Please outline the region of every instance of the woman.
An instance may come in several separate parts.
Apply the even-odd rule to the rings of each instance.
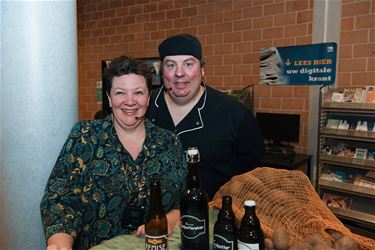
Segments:
[[[144,117],[149,103],[152,79],[152,75],[145,62],[123,56],[113,60],[105,73],[105,88],[113,113],[102,120],[82,121],[74,125],[61,151],[47,184],[41,204],[41,214],[47,241],[47,249],[87,249],[98,244],[102,241],[123,233],[129,233],[136,229],[138,235],[142,235],[144,231],[143,219],[148,210],[149,179],[154,178],[160,178],[163,196],[162,200],[164,208],[167,213],[168,225],[168,230],[170,234],[179,222],[179,197],[175,194],[181,193],[184,188],[186,174],[187,172],[181,144],[176,135],[153,124]]]

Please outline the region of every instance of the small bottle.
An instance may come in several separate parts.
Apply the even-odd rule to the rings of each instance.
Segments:
[[[232,200],[231,196],[222,196],[222,208],[219,213],[218,218],[214,226],[213,245],[213,250],[220,250],[224,249],[229,250],[237,250],[237,238],[235,224],[235,216],[232,207]]]
[[[192,148],[188,148],[186,155],[188,167],[187,188],[181,197],[180,207],[181,219],[181,232],[182,250],[209,250],[209,234],[208,199],[207,193],[201,188],[200,179],[198,172],[198,165],[200,157],[198,149],[194,147]]]
[[[244,201],[245,209],[245,214],[242,219],[239,231],[238,238],[238,250],[261,250],[265,249],[265,241],[263,233],[260,223],[255,211],[256,205],[255,201],[251,200]]]
[[[162,205],[161,201],[160,180],[156,179],[151,180],[150,201],[150,206],[148,215],[146,219],[145,228],[145,249],[148,250],[154,249],[163,250],[168,250],[168,228],[167,219],[164,211]]]

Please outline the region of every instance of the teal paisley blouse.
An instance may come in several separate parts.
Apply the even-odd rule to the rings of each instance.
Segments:
[[[162,203],[166,212],[179,207],[179,194],[184,190],[187,170],[182,146],[177,136],[173,133],[153,125],[150,121],[145,120],[146,136],[142,151],[134,161],[120,142],[114,128],[111,114],[102,120],[82,121],[74,125],[60,153],[47,183],[40,207],[46,239],[55,233],[64,232],[72,235],[74,239],[74,249],[87,249],[117,235],[130,232],[122,227],[122,216],[127,205],[145,205],[147,215],[148,210],[149,180],[155,177],[161,179]]]

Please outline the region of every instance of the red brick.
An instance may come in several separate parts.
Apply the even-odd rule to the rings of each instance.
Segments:
[[[363,43],[367,42],[367,37],[368,31],[366,30],[362,30],[358,31],[353,31],[345,32],[341,32],[340,44],[350,44],[359,43]]]
[[[297,15],[297,23],[301,23],[312,22],[313,20],[313,11],[311,10],[307,10],[309,11],[298,12]]]
[[[370,28],[374,28],[375,26],[375,13],[370,15],[360,16],[356,17],[356,23],[355,28],[357,29]],[[372,3],[375,4],[375,2]]]
[[[189,26],[189,19],[187,18],[180,18],[182,19],[177,19],[173,20],[174,26],[174,28],[180,28],[184,27]]]
[[[150,22],[150,14],[148,13],[144,14],[141,14],[136,16],[136,22],[139,23]]]
[[[233,10],[224,12],[224,16],[223,21],[226,22],[230,21],[239,20],[242,18],[242,11],[241,9],[239,10]]]
[[[272,41],[273,40],[264,40],[260,41],[257,41],[253,42],[252,51],[253,52],[259,52],[261,48],[266,48],[271,47],[273,46]]]
[[[368,58],[368,62],[366,70],[369,71],[374,71],[375,73],[375,59],[374,57],[372,58]]]
[[[253,18],[262,16],[262,7],[260,6],[256,7],[247,8],[243,9],[243,18]]]
[[[341,21],[341,31],[346,31],[353,30],[354,28],[354,18],[352,17],[348,17],[350,18],[342,18]]]
[[[143,12],[145,13],[156,12],[157,10],[157,4],[156,2],[152,2],[150,3],[144,4],[143,7]]]
[[[293,86],[282,86],[280,87],[276,87],[272,89],[272,97],[292,97],[293,95]]]
[[[274,23],[275,26],[282,26],[287,25],[296,24],[296,16],[293,12],[293,14],[288,14],[276,15],[272,18],[274,18],[273,24]]]
[[[273,109],[280,110],[281,108],[281,102],[282,98],[270,98],[262,97],[260,103],[260,107],[263,109]],[[269,89],[268,91],[270,91]]]
[[[305,110],[305,103],[303,98],[283,98],[282,101],[282,110]]]
[[[185,17],[189,17],[196,16],[197,14],[197,7],[191,7],[183,9],[182,10],[182,16]]]
[[[261,38],[261,31],[260,29],[258,30],[244,31],[242,37],[244,41],[249,41],[260,40]]]
[[[169,19],[173,19],[180,18],[182,16],[182,12],[181,9],[176,9],[172,10],[168,10],[166,13],[166,18]]]
[[[168,20],[164,21],[158,22],[158,30],[169,30],[173,29],[173,22],[170,21],[172,20]]]
[[[235,21],[233,25],[233,29],[236,31],[243,30],[251,30],[252,26],[252,20],[250,19],[246,20],[240,21]]]
[[[283,28],[271,28],[267,29],[264,29],[263,32],[263,37],[261,38],[266,39],[272,39],[279,38],[283,37]]]
[[[245,43],[239,43],[233,44],[233,52],[236,53],[242,53],[251,52],[252,45],[250,44],[252,43],[247,42]]]
[[[341,59],[343,60],[339,60],[339,71],[342,72],[348,72],[361,71],[365,71],[366,61],[363,59]]]
[[[232,67],[227,65],[225,66],[215,66],[214,74],[218,76],[228,75],[232,75],[233,74]]]
[[[353,73],[352,76],[352,82],[354,83],[358,83],[362,85],[375,85],[375,72],[362,72],[360,73]]]
[[[196,17],[192,17],[191,16],[190,21],[191,26],[199,26],[203,24],[206,24],[206,16],[194,16]]]
[[[307,35],[308,33],[308,26],[305,24],[297,24],[299,25],[286,26],[285,29],[285,35],[286,37],[295,36]]]
[[[223,56],[219,55],[214,55],[216,56],[212,56],[206,57],[206,60],[207,64],[212,65],[223,65]]]
[[[344,85],[349,85],[351,82],[351,73],[345,72],[338,72],[337,76],[337,80],[336,81],[338,85],[338,87],[340,87]]]
[[[154,13],[151,13],[151,21],[161,21],[165,20],[165,12],[158,12]]]
[[[299,45],[310,44],[312,43],[312,37],[310,36],[305,36],[301,37],[298,37],[297,36],[295,45]]]
[[[339,54],[340,58],[344,59],[345,58],[352,58],[353,56],[353,46],[351,45],[343,45],[338,47],[339,51]]]
[[[207,44],[222,44],[224,40],[224,35],[219,33],[220,34],[208,35],[207,38]],[[212,26],[210,24],[210,29],[213,30]]]
[[[158,1],[158,9],[159,11],[171,9],[173,8],[173,4],[172,0],[169,0],[165,1]]]
[[[370,43],[372,44],[358,45],[354,45],[353,52],[354,50],[354,57],[375,57],[375,43]]]
[[[248,52],[250,53],[243,53],[242,56],[242,63],[245,64],[259,63],[259,53],[252,53]]]
[[[213,34],[215,30],[215,25],[211,24],[207,25],[204,25],[198,26],[198,34]]]
[[[347,4],[343,4],[342,7],[342,17],[355,16],[363,14],[368,14],[370,10],[370,1],[364,1],[362,2],[358,2]]]
[[[247,65],[236,65],[233,69],[233,74],[236,75],[250,75],[251,73],[251,68]]]
[[[273,42],[273,46],[278,47],[289,46],[293,46],[295,43],[295,38],[286,38],[284,39],[278,39]]]
[[[214,50],[215,55],[220,55],[220,54],[224,55],[225,54],[229,54],[233,52],[232,48],[232,44],[226,44],[224,45],[215,45],[215,52]]]
[[[273,26],[273,17],[261,17],[259,18],[255,18],[253,22],[254,22],[254,28],[258,28],[271,27]]]
[[[225,33],[224,36],[224,43],[230,43],[241,42],[242,39],[241,32],[235,32],[231,33]]]
[[[230,65],[241,64],[241,55],[237,54],[232,54],[228,55],[224,55],[223,62],[224,65]]]
[[[215,24],[215,33],[219,33],[232,32],[233,30],[232,23],[222,23],[220,24]]]
[[[207,15],[207,24],[215,23],[219,23],[223,22],[223,14],[221,13],[216,14],[215,12],[215,14],[211,14]]]
[[[212,1],[211,3],[203,4],[205,5],[200,5],[198,9],[198,13],[199,15],[204,14],[210,14],[214,13],[214,4]]]
[[[246,0],[235,0],[237,1],[233,1],[233,9],[243,9],[247,7],[251,7],[252,5],[252,1]]]
[[[294,0],[292,1],[288,1],[286,4],[286,11],[289,12],[294,12],[303,10],[307,10],[309,7],[308,1],[306,0]]]
[[[214,9],[215,12],[220,12],[225,11],[232,10],[232,1],[230,0],[226,1],[213,1],[215,2]]]
[[[263,11],[264,15],[268,16],[269,15],[274,15],[284,13],[284,6],[285,6],[284,2],[280,2],[280,3],[271,4],[267,5],[264,5]]]

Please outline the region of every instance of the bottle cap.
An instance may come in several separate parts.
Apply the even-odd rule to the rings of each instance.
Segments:
[[[195,147],[189,147],[187,150],[187,154],[190,155],[197,155],[199,152],[197,148]]]
[[[244,203],[245,206],[249,207],[256,206],[256,202],[253,200],[246,200]]]
[[[227,203],[231,203],[232,201],[232,197],[228,195],[224,195],[226,196],[222,196],[222,202],[225,203],[226,202]]]

